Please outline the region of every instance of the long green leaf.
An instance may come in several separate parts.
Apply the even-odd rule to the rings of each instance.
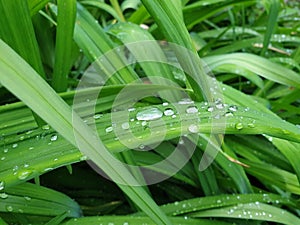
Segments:
[[[68,75],[71,67],[72,59],[73,35],[75,23],[76,15],[76,0],[58,0],[58,4],[57,27],[56,36],[55,57],[55,61],[53,74],[52,79],[52,87],[58,92],[62,92],[67,90],[68,84]]]

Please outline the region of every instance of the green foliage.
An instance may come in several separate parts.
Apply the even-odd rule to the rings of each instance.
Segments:
[[[219,225],[236,224],[264,225],[271,224],[300,225],[300,169],[300,118],[299,11],[299,1],[211,0],[159,1],[145,0],[137,1],[54,0],[0,1],[0,100],[0,224],[68,225],[83,224],[215,224]],[[159,184],[150,180],[164,177]],[[208,167],[202,172],[203,161]],[[104,172],[113,182],[103,177]],[[47,124],[41,123],[41,117]]]

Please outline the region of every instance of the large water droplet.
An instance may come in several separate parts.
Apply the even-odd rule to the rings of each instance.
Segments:
[[[236,123],[235,128],[239,130],[243,129],[243,124],[241,123]]]
[[[5,199],[8,197],[8,194],[4,193],[0,193],[0,198]]]
[[[192,133],[198,133],[199,129],[199,127],[195,124],[191,124],[188,128],[188,130]]]
[[[165,117],[166,116],[170,116],[174,115],[174,113],[173,109],[169,108],[167,108],[164,112]]]
[[[113,131],[113,128],[114,127],[110,126],[105,129],[106,133],[109,133]]]
[[[24,180],[29,177],[32,173],[32,171],[28,170],[22,170],[24,171],[20,171],[18,174],[18,179],[23,180]]]
[[[186,109],[186,113],[191,114],[198,113],[198,108],[194,106],[191,106]]]
[[[146,120],[144,121],[155,120],[161,118],[163,115],[163,113],[157,108],[152,108],[148,109],[138,112],[136,116],[137,120]]]

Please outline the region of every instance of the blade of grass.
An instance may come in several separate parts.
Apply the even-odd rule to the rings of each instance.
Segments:
[[[250,220],[260,220],[280,223],[288,225],[294,225],[300,223],[300,219],[287,211],[278,208],[273,206],[261,203],[255,204],[257,203],[251,203],[247,204],[240,204],[232,207],[228,207],[217,209],[207,210],[196,213],[189,215],[192,217],[212,217],[235,218]]]
[[[35,36],[35,34],[31,20],[31,18],[27,1],[19,0],[16,4],[16,2],[1,0],[0,3],[0,14],[2,15],[0,18],[0,37],[29,63],[43,78],[46,78],[42,64],[37,42]]]
[[[264,33],[263,47],[261,51],[261,54],[262,56],[266,54],[267,48],[268,50],[269,45],[272,35],[274,32],[277,24],[277,20],[279,15],[280,8],[280,4],[281,4],[279,0],[270,0],[263,2],[268,5],[267,8],[268,14],[269,12],[268,21],[265,34]]]
[[[109,5],[103,2],[100,2],[96,0],[83,0],[85,1],[81,1],[80,3],[85,6],[85,5],[89,6],[93,6],[105,11],[110,14],[116,19],[119,21],[123,21],[122,20],[115,10]]]
[[[213,71],[215,67],[216,68],[222,68],[222,66],[225,70],[227,66],[233,65],[239,68],[245,69],[255,73],[269,80],[277,82],[286,85],[294,86],[300,88],[300,78],[299,74],[280,65],[272,62],[267,59],[252,54],[244,53],[231,53],[233,54],[228,54],[213,56],[209,56],[204,58],[204,60],[209,66]]]
[[[69,74],[72,62],[72,58],[73,36],[74,29],[76,16],[76,0],[58,0],[57,3],[58,10],[57,19],[56,42],[55,51],[55,61],[53,74],[52,79],[52,87],[58,92],[63,92],[67,90],[68,84],[68,74]]]
[[[34,15],[40,10],[45,7],[45,5],[51,0],[27,0],[28,2],[29,7],[30,11],[30,15],[32,16]]]

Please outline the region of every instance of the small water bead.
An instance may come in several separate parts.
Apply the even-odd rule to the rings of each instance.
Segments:
[[[44,130],[49,130],[50,128],[51,127],[47,124],[45,125],[43,125],[42,128]]]
[[[174,113],[173,109],[169,108],[167,108],[164,112],[165,117],[166,116],[170,116],[174,115]]]
[[[225,117],[233,117],[234,116],[232,112],[226,112],[225,115]]]
[[[198,113],[198,108],[194,106],[191,106],[186,109],[186,113],[191,114]]]
[[[0,193],[0,198],[4,199],[8,198],[8,194],[4,193]]]
[[[27,196],[24,196],[24,199],[27,201],[31,201],[31,197]]]
[[[254,128],[255,127],[254,123],[249,123],[246,125],[250,128]]]
[[[102,117],[104,115],[100,114],[96,114],[92,117],[95,119],[98,119]]]
[[[6,205],[6,209],[8,212],[12,212],[13,211],[13,207],[9,205],[7,207]]]
[[[1,156],[1,161],[3,161],[7,158],[4,156],[2,158]]]
[[[136,110],[136,109],[132,107],[133,108],[128,108],[128,112],[132,112]]]
[[[241,123],[236,123],[235,126],[236,129],[239,130],[243,129],[243,124]]]
[[[51,142],[52,140],[52,142],[57,140],[58,138],[59,137],[55,134],[56,135],[52,135],[50,139]]]
[[[106,133],[109,133],[113,131],[113,128],[114,127],[110,126],[105,129]]]
[[[17,142],[16,144],[15,142],[12,146],[12,148],[17,148],[18,146]]]
[[[144,126],[148,125],[147,124],[147,122],[146,121],[142,121],[141,125]]]
[[[211,106],[207,108],[208,113],[209,112],[213,112],[214,111],[214,107]]]
[[[231,107],[230,105],[228,109],[233,112],[236,112],[238,109],[238,107],[234,105],[231,105]]]
[[[126,122],[121,125],[122,129],[127,130],[131,127],[130,126],[128,122]]]
[[[194,102],[194,101],[188,98],[183,98],[185,99],[182,99],[177,103],[183,105],[189,104],[193,104]]]
[[[136,116],[137,120],[143,121],[147,121],[159,119],[163,116],[163,113],[157,108],[151,108],[149,109],[148,109],[138,112]]]
[[[7,148],[2,151],[5,153],[7,153],[9,150]]]
[[[24,171],[22,171],[18,173],[18,179],[20,180],[24,180],[28,178],[32,173],[32,171],[26,170]]]
[[[199,127],[195,124],[191,124],[188,128],[189,132],[194,133],[198,133],[199,131]]]
[[[162,105],[164,106],[168,106],[170,104],[168,102],[164,102]]]

